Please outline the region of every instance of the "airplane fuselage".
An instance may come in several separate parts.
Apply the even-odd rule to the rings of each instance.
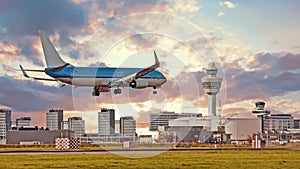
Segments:
[[[120,68],[98,67],[100,68],[94,67],[80,67],[68,66],[58,71],[51,71],[54,69],[50,67],[45,69],[46,74],[64,83],[71,84],[77,86],[91,86],[108,87],[110,82],[112,81],[142,70],[142,68]],[[166,82],[166,79],[162,73],[156,70],[155,70],[137,79],[138,86],[134,88],[158,87],[162,85],[162,84]]]
[[[99,96],[101,92],[107,92],[111,91],[111,88],[115,88],[114,90],[114,94],[121,94],[122,90],[119,88],[124,87],[129,87],[139,89],[150,87],[153,87],[153,94],[157,94],[156,88],[158,88],[167,81],[163,74],[156,70],[160,65],[158,58],[154,50],[154,64],[146,68],[120,68],[98,67],[76,67],[66,62],[62,59],[49,39],[46,34],[42,29],[39,33],[47,66],[44,70],[25,69],[20,65],[19,65],[24,77],[29,78],[36,80],[53,81],[60,81],[64,83],[62,86],[66,84],[77,86],[93,86],[92,96]],[[30,77],[25,71],[44,72],[53,78],[53,79],[38,77]]]

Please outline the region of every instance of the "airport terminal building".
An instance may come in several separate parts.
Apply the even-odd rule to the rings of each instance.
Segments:
[[[255,116],[251,115],[246,115],[230,114],[232,115],[216,116],[194,117],[189,117],[174,119],[169,121],[169,125],[165,131],[170,132],[176,138],[176,142],[186,142],[184,141],[193,142],[199,142],[203,143],[214,142],[218,137],[227,142],[236,141],[246,141],[250,135],[250,138],[253,133],[259,133],[261,130],[261,123],[259,118]]]

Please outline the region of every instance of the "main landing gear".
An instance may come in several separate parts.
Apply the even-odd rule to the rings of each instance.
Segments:
[[[120,88],[116,88],[115,90],[114,88],[114,94],[117,95],[122,93],[122,90]]]
[[[92,96],[100,96],[100,89],[102,88],[98,87],[95,86],[93,89]],[[114,94],[117,95],[122,93],[122,90],[120,88],[116,88],[115,90],[114,88]],[[157,89],[156,91],[157,87],[156,86],[152,88],[155,90],[153,90],[153,94],[157,94]],[[107,91],[105,90],[105,92],[109,92]],[[103,92],[102,89],[101,91]]]
[[[100,95],[100,91],[98,87],[94,87],[94,89],[92,93],[92,96],[99,96]]]
[[[94,87],[93,89],[92,96],[100,96],[100,88],[98,87]],[[117,95],[122,93],[122,90],[120,88],[116,88],[115,90],[114,88],[114,94]]]

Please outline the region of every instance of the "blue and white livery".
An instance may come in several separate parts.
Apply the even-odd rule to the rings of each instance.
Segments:
[[[153,94],[157,94],[156,88],[160,87],[167,81],[164,75],[160,72],[156,70],[160,65],[159,61],[154,50],[154,54],[155,58],[155,63],[151,66],[147,68],[121,68],[99,67],[76,67],[70,64],[65,62],[60,56],[51,42],[44,31],[39,31],[39,33],[47,66],[44,70],[22,69],[24,68],[20,65],[21,70],[23,74],[26,78],[31,78],[35,80],[58,81],[62,82],[64,87],[65,83],[76,86],[90,86],[94,88],[92,95],[95,96],[99,96],[101,92],[108,92],[114,87],[114,94],[121,94],[122,90],[119,88],[124,87],[129,87],[137,89],[143,89],[141,88],[151,87],[154,89]],[[36,77],[31,77],[25,72],[27,71],[43,72],[52,77],[53,79],[42,78]]]

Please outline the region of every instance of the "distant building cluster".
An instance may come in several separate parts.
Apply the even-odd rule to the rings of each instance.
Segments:
[[[136,122],[132,116],[121,117],[120,120],[115,120],[115,110],[103,108],[98,113],[98,133],[86,133],[85,128],[85,120],[82,119],[82,117],[69,117],[66,122],[63,119],[63,110],[52,109],[46,112],[46,128],[42,127],[34,126],[32,121],[30,117],[25,117],[17,118],[12,124],[11,115],[12,114],[11,110],[5,109],[0,109],[0,140],[2,144],[54,144],[56,138],[61,137],[69,137],[80,138],[84,142],[104,142],[127,141],[132,141],[136,139]]]
[[[286,141],[296,139],[300,139],[300,127],[299,129],[300,120],[295,119],[291,114],[273,114],[268,110],[264,109],[265,102],[256,102],[256,109],[252,111],[252,115],[244,115],[232,114],[221,116],[204,116],[200,113],[184,113],[166,112],[150,113],[149,131],[154,132],[158,132],[158,136],[154,138],[150,135],[142,135],[138,136],[136,132],[136,120],[131,116],[120,117],[120,119],[115,119],[115,110],[103,108],[98,112],[98,133],[86,133],[85,126],[85,121],[80,117],[69,117],[66,122],[63,119],[63,110],[58,110],[52,109],[46,112],[46,128],[34,126],[30,117],[24,117],[18,118],[14,121],[11,121],[11,110],[5,109],[0,109],[0,140],[2,144],[28,144],[32,143],[41,144],[54,144],[55,138],[62,137],[69,137],[80,138],[82,142],[94,143],[134,141],[138,139],[150,142],[189,142],[212,143],[221,142],[225,143],[244,142],[248,140],[255,133],[260,133],[264,140],[270,143],[276,141]]]
[[[300,120],[295,120],[291,114],[273,114],[268,110],[264,110],[265,102],[256,102],[256,109],[252,111],[252,115],[247,115],[231,114],[220,116],[209,115],[207,116],[201,116],[201,114],[185,114],[180,115],[173,112],[166,112],[150,114],[150,130],[155,130],[160,132],[158,140],[168,142],[189,142],[212,143],[243,143],[252,139],[253,134],[260,134],[264,141],[269,143],[284,142],[295,139],[300,141],[300,131],[299,124]]]
[[[131,116],[120,117],[120,119],[116,119],[115,110],[103,108],[98,112],[98,133],[86,133],[85,126],[85,121],[80,117],[71,117],[66,121],[63,120],[63,110],[58,110],[52,109],[46,112],[46,128],[34,126],[30,117],[24,117],[18,118],[15,122],[11,123],[11,110],[4,109],[0,109],[0,143],[15,144],[38,143],[53,144],[56,137],[72,137],[79,138],[81,142],[92,143],[115,142],[133,141],[148,142],[171,142],[175,143],[180,142],[220,143],[242,143],[251,140],[254,136],[262,138],[267,144],[271,144],[275,142],[285,142],[295,140],[300,141],[300,120],[295,118],[290,114],[271,114],[271,111],[265,109],[265,102],[258,102],[255,104],[256,108],[252,111],[252,115],[247,115],[233,114],[223,115],[217,114],[216,107],[216,97],[221,88],[222,78],[217,76],[218,69],[214,63],[210,63],[209,67],[205,70],[207,75],[201,79],[203,88],[208,96],[208,115],[203,117],[201,113],[186,113],[164,112],[150,113],[149,132],[156,132],[158,136],[148,135],[137,135],[136,126],[136,120]]]

